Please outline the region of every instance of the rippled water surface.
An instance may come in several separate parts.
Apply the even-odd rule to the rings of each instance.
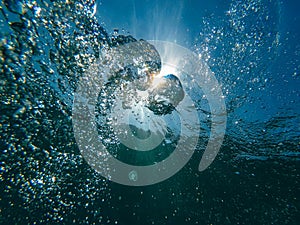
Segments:
[[[0,98],[1,102],[0,131],[0,177],[1,181],[0,224],[7,224],[159,224],[295,224],[299,221],[300,197],[299,173],[300,113],[299,95],[300,53],[299,15],[295,9],[300,6],[296,1],[284,2],[272,0],[218,1],[173,1],[140,1],[136,2],[79,0],[54,1],[46,0],[31,1],[3,0],[0,7]],[[190,162],[172,178],[155,185],[143,187],[123,186],[109,181],[102,177],[85,162],[76,144],[72,127],[72,108],[73,96],[79,80],[91,64],[95,63],[104,50],[140,39],[158,39],[175,42],[195,52],[211,69],[221,84],[228,115],[227,128],[223,145],[216,159],[207,170],[200,172],[196,169],[208,139],[210,124],[210,114],[207,101],[200,90],[191,93],[197,101],[201,123],[201,132],[196,150]],[[139,152],[127,154],[111,131],[107,120],[102,127],[99,117],[99,133],[111,153],[117,158],[136,165],[152,164],[169,156],[177,142],[178,129],[171,133],[160,147],[146,156]],[[98,98],[100,111],[102,102],[108,105],[116,100],[109,93],[101,93]],[[167,118],[176,124],[179,119],[176,115],[172,118]],[[117,84],[110,83],[110,88],[115,89]]]

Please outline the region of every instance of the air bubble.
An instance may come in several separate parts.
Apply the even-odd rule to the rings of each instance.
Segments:
[[[133,170],[133,171],[130,172],[128,176],[129,178],[129,180],[133,181],[137,181],[138,180],[138,176],[137,172]]]

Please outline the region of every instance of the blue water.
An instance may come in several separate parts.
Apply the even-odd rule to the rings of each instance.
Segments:
[[[1,1],[0,16],[0,65],[1,75],[0,150],[0,177],[1,181],[0,224],[27,224],[196,224],[298,224],[299,216],[300,119],[299,89],[300,85],[300,27],[299,2],[267,0],[225,1],[218,0],[208,1],[134,1],[113,0],[109,1],[16,1]],[[132,35],[132,39],[159,40],[174,42],[194,52],[205,61],[221,84],[225,99],[228,117],[225,139],[216,159],[206,171],[198,172],[197,168],[208,138],[203,136],[190,162],[176,175],[161,183],[145,187],[127,187],[109,181],[102,177],[85,162],[76,144],[72,127],[72,100],[79,80],[92,62],[98,58],[106,47],[112,47],[122,43],[119,35]],[[152,158],[120,152],[116,157],[134,164],[148,164]],[[172,149],[166,147],[159,150],[159,160],[167,156]],[[209,122],[203,120],[203,134],[208,134]],[[206,110],[208,103],[204,103],[202,110]]]

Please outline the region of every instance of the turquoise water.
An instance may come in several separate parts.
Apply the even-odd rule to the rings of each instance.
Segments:
[[[300,51],[299,16],[296,9],[299,5],[295,0],[288,3],[268,0],[256,1],[186,1],[166,1],[162,3],[155,1],[110,1],[97,2],[90,1],[2,1],[0,16],[0,49],[1,89],[0,146],[2,152],[0,158],[1,200],[0,223],[5,224],[134,224],[296,224],[299,219],[299,93]],[[72,108],[73,96],[79,80],[93,61],[97,60],[105,48],[117,46],[140,38],[165,40],[177,43],[193,51],[206,62],[221,84],[226,104],[228,119],[224,142],[216,159],[206,171],[199,172],[197,168],[209,136],[210,118],[209,108],[206,99],[198,103],[201,131],[196,151],[187,165],[170,179],[154,185],[143,187],[130,187],[111,182],[102,177],[89,166],[81,155],[75,140],[72,125]],[[147,155],[123,151],[115,147],[114,138],[108,128],[98,132],[110,141],[107,145],[116,158],[132,164],[145,165],[164,159],[172,152],[172,144],[176,144],[176,138]],[[202,95],[201,90],[195,90],[190,95]],[[113,100],[102,95],[98,98]]]

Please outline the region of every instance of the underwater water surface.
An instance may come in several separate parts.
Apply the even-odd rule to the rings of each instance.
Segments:
[[[0,188],[0,224],[119,224],[124,225],[159,224],[296,224],[300,219],[300,186],[299,182],[300,156],[300,90],[300,17],[298,12],[300,6],[297,1],[262,0],[200,1],[193,0],[181,1],[144,1],[44,0],[32,1],[2,0],[0,7],[0,97],[1,101],[0,126]],[[211,115],[207,101],[201,90],[193,89],[190,94],[195,97],[201,125],[198,144],[191,159],[185,167],[169,179],[154,185],[138,187],[120,185],[103,178],[84,159],[76,143],[72,123],[72,107],[74,95],[80,79],[106,49],[133,42],[139,39],[168,41],[176,43],[192,51],[207,64],[221,85],[227,111],[227,125],[224,142],[215,160],[205,171],[199,172],[198,165],[208,140]],[[147,155],[140,152],[129,152],[123,151],[111,129],[109,122],[100,123],[106,115],[101,107],[108,108],[116,99],[105,91],[99,95],[97,108],[100,112],[98,124],[99,133],[110,152],[117,158],[131,164],[142,165],[152,164],[169,156],[177,142],[178,127],[157,150]],[[118,90],[118,83],[110,82],[107,89]],[[179,122],[179,118],[175,116],[173,123]]]

